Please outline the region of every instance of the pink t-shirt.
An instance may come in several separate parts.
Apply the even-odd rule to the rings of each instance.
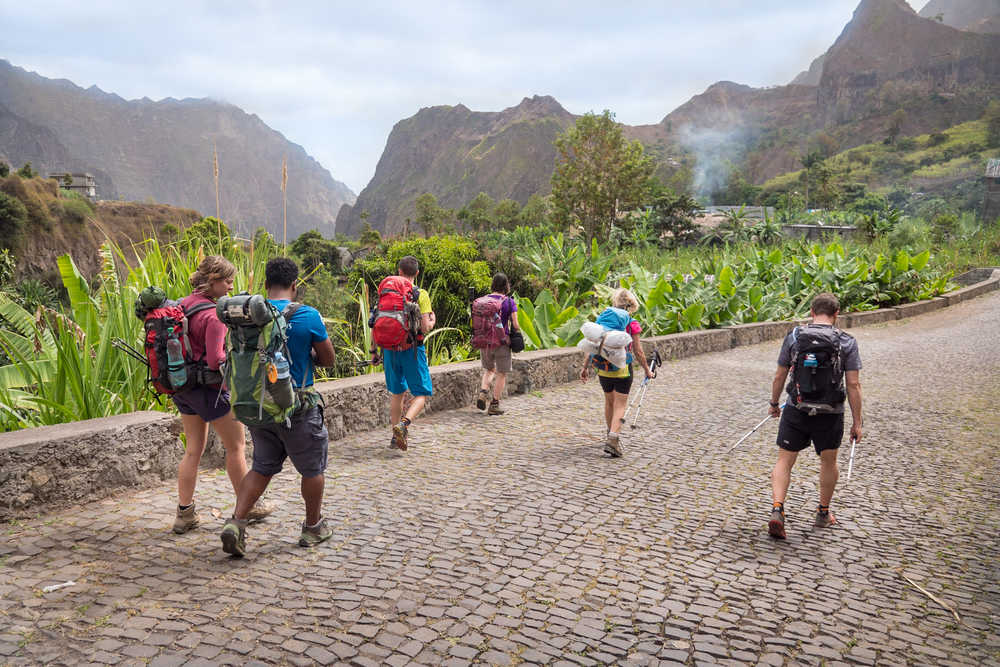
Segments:
[[[633,320],[625,327],[625,332],[631,335],[636,335],[640,334],[641,330],[641,325],[637,321]]]
[[[194,360],[204,360],[209,368],[217,371],[225,358],[225,339],[228,327],[219,320],[213,307],[194,314],[188,321],[188,335],[192,350],[191,351]],[[209,298],[199,294],[192,294],[181,300],[181,306],[188,309],[200,303],[216,303]]]

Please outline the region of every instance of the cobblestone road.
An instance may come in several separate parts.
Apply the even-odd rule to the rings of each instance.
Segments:
[[[1000,397],[1000,293],[910,320],[856,330],[865,366],[866,438],[859,448],[852,482],[845,484],[848,447],[841,450],[842,478],[833,504],[842,525],[828,530],[811,529],[818,469],[816,457],[807,451],[792,475],[786,543],[773,543],[766,535],[775,422],[768,423],[728,458],[722,452],[763,416],[778,342],[669,363],[648,393],[638,430],[625,434],[626,458],[611,461],[601,455],[600,391],[594,381],[507,400],[505,417],[488,417],[471,408],[420,419],[405,456],[387,451],[388,432],[373,432],[332,443],[325,510],[336,529],[333,540],[311,551],[296,545],[302,509],[295,475],[278,476],[268,496],[281,507],[274,517],[248,530],[248,558],[230,561],[221,551],[217,532],[233,503],[223,474],[203,473],[197,495],[207,526],[179,538],[168,532],[174,500],[172,484],[75,508],[27,523],[4,526],[0,539],[0,663],[216,664],[271,663],[311,664],[630,663],[830,664],[979,664],[1000,662],[1000,516],[996,446]],[[956,608],[962,623],[903,579],[903,574]],[[42,587],[69,580],[77,585],[48,594]]]

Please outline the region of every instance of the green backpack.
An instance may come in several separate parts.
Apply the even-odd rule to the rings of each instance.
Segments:
[[[301,405],[298,393],[294,388],[289,370],[290,358],[287,346],[288,319],[302,304],[291,302],[281,312],[260,295],[241,294],[230,298],[220,298],[217,305],[217,316],[228,328],[224,376],[231,395],[231,405],[237,420],[249,426],[283,424],[290,428],[292,415]]]

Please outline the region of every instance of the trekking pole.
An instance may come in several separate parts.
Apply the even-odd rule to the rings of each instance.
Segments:
[[[849,482],[851,478],[853,464],[857,440],[852,437],[851,440],[851,448],[849,460],[848,477],[847,481]]]
[[[770,414],[762,420],[752,429],[742,437],[731,447],[725,452],[727,454],[734,450],[737,447],[751,435],[755,432],[765,423],[772,418]]]
[[[120,338],[115,338],[111,340],[112,346],[126,354],[126,355],[148,367],[149,366],[149,362],[143,354]]]
[[[631,429],[636,429],[642,403],[646,393],[650,379],[655,374],[656,368],[661,364],[661,359],[658,351],[654,351],[652,362],[650,364],[651,376],[645,377],[641,385],[641,389],[637,396],[638,400],[629,404],[621,420],[622,424],[626,423],[628,414],[634,405],[636,408],[636,412],[631,425]]]

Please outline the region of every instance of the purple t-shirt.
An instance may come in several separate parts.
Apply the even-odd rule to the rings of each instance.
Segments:
[[[500,311],[501,322],[504,328],[505,333],[510,334],[510,324],[512,316],[517,310],[516,302],[511,297],[500,294],[492,293],[487,296],[496,299],[503,299]]]

